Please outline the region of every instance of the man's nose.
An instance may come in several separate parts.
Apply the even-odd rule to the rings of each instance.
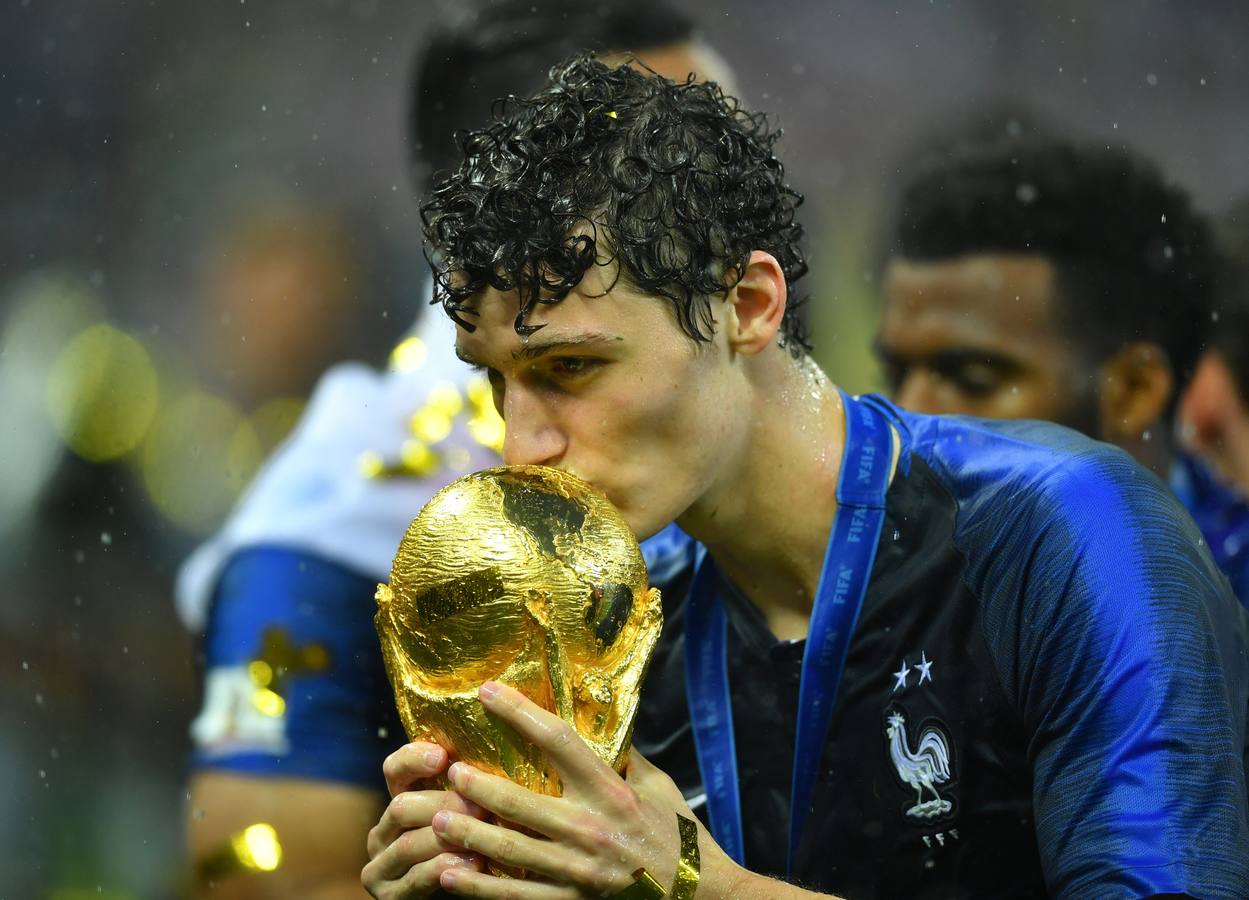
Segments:
[[[925,413],[938,413],[943,411],[941,408],[940,387],[938,380],[929,370],[921,367],[914,367],[909,369],[899,385],[892,398],[897,405],[914,412]]]
[[[522,386],[509,386],[503,400],[503,413],[506,428],[503,449],[504,462],[509,465],[542,465],[555,466],[560,462],[567,447],[567,441],[563,431],[541,399]]]

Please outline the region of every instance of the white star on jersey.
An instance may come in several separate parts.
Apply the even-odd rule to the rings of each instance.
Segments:
[[[901,669],[893,674],[896,680],[893,692],[898,690],[907,686],[907,679],[911,670],[907,665],[904,658]]]
[[[930,682],[933,680],[930,670],[933,664],[931,661],[927,661],[924,652],[921,652],[921,661],[916,668],[919,672],[919,678],[917,685],[922,683],[926,680]]]

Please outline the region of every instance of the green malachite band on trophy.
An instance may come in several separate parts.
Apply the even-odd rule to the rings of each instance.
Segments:
[[[643,867],[633,872],[634,883],[611,896],[610,900],[655,900],[669,896],[675,900],[693,900],[699,880],[700,870],[700,858],[697,823],[677,813],[678,826],[681,844],[676,873],[671,891],[665,891]]]

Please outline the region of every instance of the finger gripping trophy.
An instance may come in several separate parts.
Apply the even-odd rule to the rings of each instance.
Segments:
[[[464,476],[436,494],[410,525],[395,556],[389,585],[378,585],[375,623],[401,720],[410,739],[437,742],[457,758],[544,794],[560,795],[559,777],[535,749],[509,728],[486,716],[476,689],[488,679],[510,684],[569,723],[600,757],[621,772],[626,759],[642,681],[662,625],[659,591],[650,587],[638,543],[616,509],[586,482],[559,470],[537,466],[499,467]]]

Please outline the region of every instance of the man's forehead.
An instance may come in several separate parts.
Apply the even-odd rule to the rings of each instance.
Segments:
[[[897,259],[890,263],[885,284],[886,318],[912,320],[916,317],[939,317],[949,320],[950,325],[980,329],[1001,327],[1008,330],[1051,326],[1053,269],[1049,261],[1040,256],[986,254],[932,262]]]

